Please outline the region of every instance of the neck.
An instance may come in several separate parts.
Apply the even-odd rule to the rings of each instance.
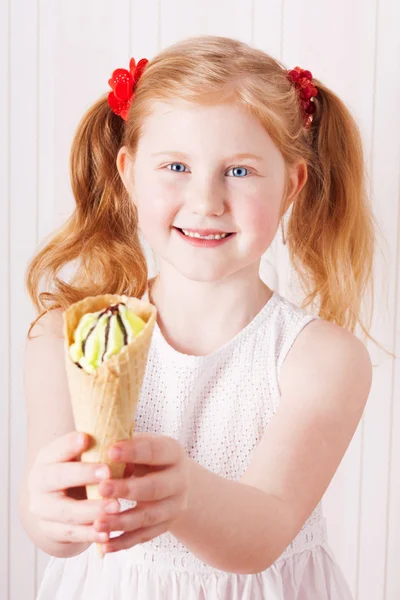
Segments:
[[[165,272],[160,272],[158,276],[149,281],[149,299],[157,307],[158,315],[157,321],[164,338],[173,348],[181,353],[200,356],[210,354],[229,341],[251,322],[269,300],[273,293],[258,276],[258,265],[255,273],[236,273],[221,280],[212,282],[201,282],[188,279],[175,271],[168,273],[168,281]]]

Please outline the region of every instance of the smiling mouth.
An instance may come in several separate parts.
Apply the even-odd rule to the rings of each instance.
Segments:
[[[234,234],[232,233],[234,232],[223,232],[215,234],[203,235],[199,234],[198,232],[194,232],[186,230],[177,227],[173,227],[176,229],[181,233],[187,237],[198,239],[209,240],[220,239],[224,239]]]

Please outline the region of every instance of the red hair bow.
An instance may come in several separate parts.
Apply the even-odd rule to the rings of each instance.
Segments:
[[[112,76],[108,82],[113,91],[108,94],[108,103],[114,113],[126,120],[127,120],[130,105],[134,96],[135,87],[149,60],[143,57],[136,65],[134,58],[130,58],[129,70],[121,68],[114,70]]]
[[[293,70],[289,70],[287,73],[289,80],[296,85],[295,86],[299,93],[301,107],[303,111],[305,126],[307,129],[311,124],[316,108],[313,100],[318,94],[318,90],[312,83],[312,73],[308,70],[304,70],[297,66]]]

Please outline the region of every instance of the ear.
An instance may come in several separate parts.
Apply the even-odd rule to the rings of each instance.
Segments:
[[[289,170],[289,193],[286,199],[284,213],[288,210],[292,203],[299,194],[303,188],[306,182],[308,177],[307,168],[305,161],[301,161]]]
[[[134,193],[133,163],[133,161],[126,147],[127,146],[122,146],[119,151],[117,157],[116,163],[119,174],[124,185],[129,195],[135,204]]]

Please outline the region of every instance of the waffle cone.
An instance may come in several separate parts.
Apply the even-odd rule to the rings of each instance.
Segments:
[[[145,372],[151,339],[157,315],[157,311],[154,305],[146,301],[123,295],[106,294],[88,297],[70,306],[64,313],[64,329],[66,370],[76,430],[91,435],[91,446],[81,454],[81,461],[106,464],[110,467],[112,478],[123,478],[126,463],[111,461],[107,455],[109,447],[118,441],[131,438],[134,430],[134,416]],[[89,312],[96,312],[118,302],[123,302],[136,314],[146,322],[146,326],[130,344],[124,346],[120,352],[101,364],[94,374],[89,374],[74,363],[69,355],[69,347],[73,342],[73,335],[81,316]],[[97,485],[86,485],[87,499],[101,499]]]

